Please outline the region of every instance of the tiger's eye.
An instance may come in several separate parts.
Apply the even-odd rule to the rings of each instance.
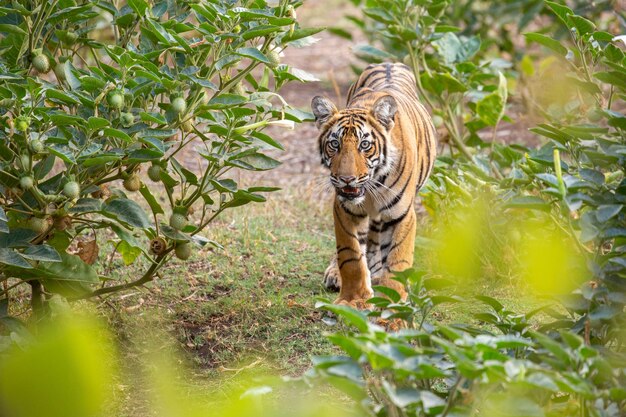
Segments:
[[[334,149],[338,149],[339,147],[339,141],[337,140],[331,140],[329,143],[330,147]]]
[[[359,143],[361,144],[359,145],[361,150],[366,151],[370,149],[372,145],[373,144],[369,141],[366,140]]]

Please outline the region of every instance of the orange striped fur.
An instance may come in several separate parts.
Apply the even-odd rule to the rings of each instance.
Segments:
[[[312,101],[312,108],[320,132],[319,145],[322,163],[330,169],[330,180],[337,193],[333,207],[337,252],[325,274],[324,281],[327,288],[341,289],[336,302],[355,305],[372,296],[371,285],[384,285],[394,289],[406,298],[406,292],[400,283],[391,279],[393,271],[400,271],[412,267],[416,227],[416,217],[413,205],[416,193],[428,178],[435,160],[436,146],[435,131],[428,113],[418,100],[413,73],[405,64],[385,64],[368,66],[349,90],[346,109],[338,110],[328,99],[317,96]]]

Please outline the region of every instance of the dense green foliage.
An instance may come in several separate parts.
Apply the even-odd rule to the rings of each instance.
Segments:
[[[282,146],[262,131],[267,125],[276,124],[289,127],[303,119],[303,113],[290,107],[275,91],[291,80],[301,80],[304,72],[279,64],[279,54],[286,46],[307,44],[302,40],[320,29],[301,29],[295,19],[295,10],[302,2],[284,0],[269,5],[265,0],[196,2],[135,0],[127,2],[57,0],[53,1],[15,1],[1,4],[0,11],[0,280],[4,285],[0,293],[1,315],[5,315],[11,289],[25,283],[32,285],[32,306],[41,311],[51,292],[74,298],[85,298],[117,291],[151,281],[173,255],[186,260],[197,245],[214,244],[200,234],[223,210],[265,200],[261,193],[276,190],[268,187],[241,188],[228,174],[232,169],[270,170],[279,164],[263,151]],[[142,263],[145,272],[132,281],[107,285],[110,278],[97,264],[99,249],[111,244],[127,264]],[[194,148],[202,161],[199,168],[184,155]],[[151,183],[143,184],[138,172],[147,171]]]
[[[318,359],[314,369],[358,400],[371,415],[568,415],[616,416],[626,413],[624,335],[626,295],[626,233],[625,124],[626,60],[620,38],[602,29],[612,26],[603,19],[595,23],[562,4],[538,1],[518,25],[524,28],[537,13],[551,15],[550,25],[540,31],[525,33],[527,48],[490,41],[490,34],[506,27],[507,15],[482,31],[482,42],[464,15],[457,16],[457,1],[402,1],[365,0],[364,18],[353,19],[365,32],[382,34],[382,39],[368,36],[375,44],[357,47],[356,54],[367,61],[401,60],[415,69],[418,90],[445,131],[444,143],[450,143],[450,152],[441,156],[424,196],[424,204],[436,217],[435,227],[442,230],[429,243],[439,262],[436,271],[400,274],[399,279],[409,284],[411,294],[406,304],[386,288],[378,289],[392,299],[378,298],[372,300],[385,320],[399,319],[406,329],[387,333],[353,310],[323,305],[359,331],[334,334],[329,339],[347,353],[347,357]],[[538,293],[557,297],[560,308],[544,308],[525,314],[507,311],[496,299],[478,296],[490,309],[477,313],[478,327],[467,323],[437,326],[431,311],[441,302],[462,302],[455,291],[435,292],[442,282],[479,278],[486,251],[502,252],[509,248],[508,264],[517,264],[520,277]],[[501,142],[497,134],[504,121],[516,123],[504,114],[514,94],[525,97],[526,112],[536,114],[537,125],[530,130],[542,139],[538,149],[514,141]],[[513,63],[492,57],[493,50],[500,55],[505,49],[513,54]],[[473,2],[484,10],[504,6],[493,2]],[[377,309],[369,316],[381,316]],[[554,55],[545,58],[545,49]]]

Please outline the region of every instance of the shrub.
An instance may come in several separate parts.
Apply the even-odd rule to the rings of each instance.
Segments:
[[[228,174],[233,169],[257,171],[275,168],[280,163],[265,154],[270,149],[282,147],[262,130],[270,124],[289,125],[302,120],[304,114],[288,106],[275,91],[304,73],[276,62],[279,52],[289,45],[307,43],[302,40],[320,29],[301,29],[294,13],[300,2],[232,1],[130,1],[118,7],[113,2],[58,1],[15,2],[0,8],[0,182],[0,279],[5,285],[0,298],[7,298],[11,288],[27,283],[32,287],[32,305],[40,311],[49,293],[60,293],[74,299],[111,293],[150,281],[174,254],[185,260],[196,245],[209,242],[199,234],[224,210],[264,200],[262,193],[276,190],[272,187],[241,188]],[[102,275],[95,266],[104,239],[110,239],[126,265],[144,258],[145,270],[134,281],[107,285],[111,277]],[[162,204],[154,193],[155,187],[144,184],[139,173],[150,166],[150,180],[159,184],[166,201]],[[203,162],[200,170],[193,170],[182,154],[194,146]]]
[[[501,416],[505,415],[542,416],[568,416],[577,415],[600,416],[618,416],[626,412],[626,363],[623,356],[606,355],[600,350],[589,345],[575,333],[565,330],[553,338],[532,330],[531,320],[542,308],[523,315],[510,311],[495,299],[485,296],[477,297],[486,309],[475,314],[476,319],[494,324],[492,329],[464,324],[439,325],[432,313],[442,303],[465,303],[469,306],[470,301],[440,290],[450,286],[450,280],[427,278],[423,272],[408,270],[398,274],[397,279],[408,286],[409,302],[401,302],[398,294],[386,288],[379,288],[388,298],[379,297],[369,300],[380,309],[367,315],[347,307],[321,303],[320,307],[337,315],[346,326],[344,331],[329,335],[328,339],[342,350],[345,355],[314,358],[314,368],[309,376],[324,379],[355,400],[364,415],[381,416]],[[401,328],[396,331],[387,331],[370,321],[372,316],[379,316]]]

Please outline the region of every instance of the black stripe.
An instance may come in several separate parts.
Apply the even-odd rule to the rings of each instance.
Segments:
[[[392,267],[399,264],[403,264],[403,263],[408,265],[411,266],[411,263],[405,260],[398,260],[384,267],[389,272],[394,272],[391,270],[391,266]]]
[[[409,212],[409,211],[413,209],[412,204],[411,204],[403,214],[396,218],[384,223],[382,227],[381,232],[383,232],[401,222],[406,216]]]
[[[342,252],[348,250],[355,253],[360,253],[360,250],[356,250],[350,247],[344,247],[342,248],[337,250],[337,255]]]
[[[405,183],[402,189],[394,198],[391,202],[386,205],[380,210],[383,211],[388,210],[392,208],[399,202],[400,202],[403,197],[407,187],[409,183],[410,183],[414,172],[412,170],[409,177]]]
[[[335,204],[334,209],[334,211],[337,218],[337,221],[341,228],[348,236],[353,237],[353,238],[358,240],[356,235],[348,231],[341,221],[339,214],[337,211],[337,207]]]
[[[364,218],[368,216],[365,214],[360,214],[354,213],[348,209],[341,203],[340,205],[345,212],[351,216],[357,218]]]
[[[361,260],[362,259],[362,255],[357,258],[351,258],[343,261],[339,266],[340,270],[346,263],[354,262],[357,261],[357,262]]]

